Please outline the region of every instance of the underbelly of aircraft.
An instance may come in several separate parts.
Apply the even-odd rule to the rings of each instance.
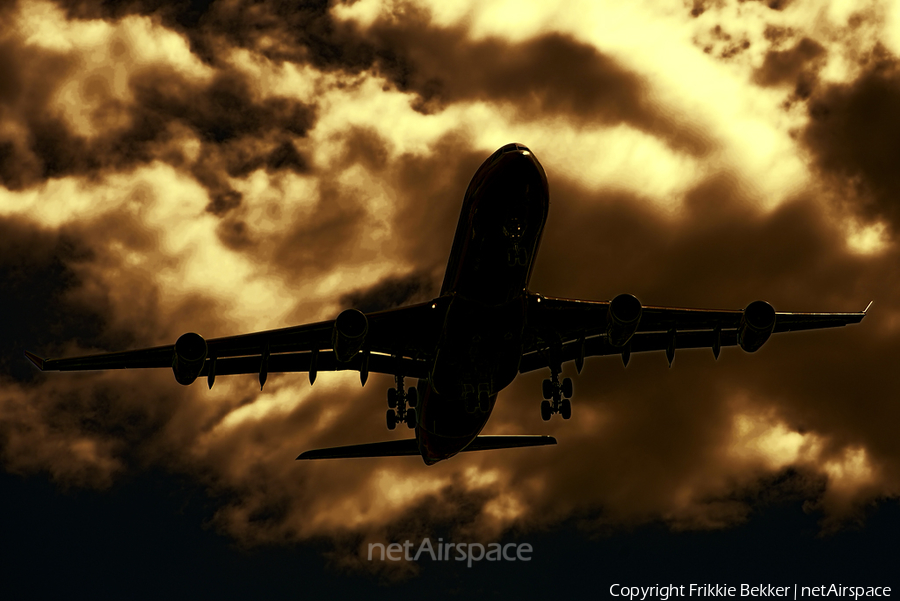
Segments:
[[[522,352],[522,333],[524,326],[524,296],[500,306],[489,307],[461,298],[454,299],[449,309],[438,353],[435,357],[430,379],[425,386],[420,385],[420,401],[417,436],[426,462],[432,463],[456,454],[468,445],[482,430],[490,415],[499,392],[510,384],[516,377]]]

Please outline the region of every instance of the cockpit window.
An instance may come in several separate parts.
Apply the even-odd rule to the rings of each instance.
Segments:
[[[498,152],[502,154],[509,152],[518,151],[524,151],[531,152],[526,146],[518,143],[509,143],[500,148]]]

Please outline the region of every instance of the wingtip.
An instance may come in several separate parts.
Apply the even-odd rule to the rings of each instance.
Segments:
[[[24,351],[25,356],[40,370],[43,371],[44,369],[44,364],[45,360],[42,358],[28,351]]]
[[[869,303],[863,311],[862,310],[863,315],[866,315],[871,306],[873,305],[874,301],[875,300],[873,300],[869,302]]]

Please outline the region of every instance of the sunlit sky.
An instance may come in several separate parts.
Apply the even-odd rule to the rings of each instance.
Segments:
[[[42,476],[63,489],[114,489],[131,474],[157,469],[195,479],[220,499],[212,526],[242,544],[424,536],[439,524],[487,541],[511,532],[551,528],[573,516],[591,514],[603,528],[661,522],[674,529],[727,529],[743,522],[753,509],[752,493],[786,479],[806,496],[824,532],[857,524],[864,508],[900,495],[896,365],[900,338],[897,157],[900,152],[900,4],[886,1],[546,2],[354,2],[302,8],[274,2],[216,2],[196,10],[147,0],[112,8],[99,3],[26,1],[0,7],[0,270],[7,304],[0,390],[0,454],[6,472]],[[37,374],[20,356],[23,349],[53,357],[171,343],[186,330],[214,337],[330,319],[352,303],[388,307],[437,295],[465,188],[478,165],[496,148],[513,140],[530,146],[548,173],[552,206],[531,288],[548,295],[604,299],[629,291],[647,304],[739,308],[760,297],[783,311],[857,311],[876,300],[863,324],[835,331],[774,336],[759,353],[686,351],[668,369],[662,353],[634,357],[626,370],[617,358],[589,359],[575,382],[573,420],[540,421],[540,372],[521,377],[503,393],[485,434],[554,434],[557,447],[462,455],[430,468],[413,458],[299,464],[293,458],[306,449],[410,436],[384,427],[386,376],[373,376],[362,389],[356,373],[322,373],[311,389],[305,374],[271,375],[262,393],[254,377],[234,376],[182,388],[167,370],[150,373]],[[350,559],[364,547],[340,549]]]

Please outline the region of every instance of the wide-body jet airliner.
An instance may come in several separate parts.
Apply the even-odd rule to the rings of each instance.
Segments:
[[[550,378],[543,380],[540,412],[545,421],[558,412],[565,420],[571,417],[572,380],[559,378],[564,362],[574,361],[579,373],[587,356],[620,355],[626,365],[632,352],[664,351],[671,366],[676,349],[708,347],[718,357],[721,347],[737,345],[749,353],[758,350],[773,333],[841,326],[860,322],[867,313],[778,313],[766,301],[753,301],[742,310],[714,310],[644,306],[632,295],[622,294],[606,302],[545,297],[528,289],[549,207],[548,182],[543,168],[529,148],[513,142],[498,149],[477,170],[466,191],[440,295],[430,302],[365,314],[351,307],[330,321],[208,340],[193,332],[182,335],[173,345],[73,358],[46,360],[26,351],[27,357],[41,370],[91,370],[156,367],[172,369],[177,382],[186,386],[204,375],[210,388],[218,375],[258,373],[261,387],[272,372],[308,372],[311,385],[320,371],[357,370],[364,386],[370,372],[393,375],[396,385],[388,390],[387,427],[393,430],[399,422],[415,430],[415,438],[313,450],[301,454],[298,459],[420,455],[428,466],[464,451],[556,444],[550,436],[481,436],[499,395],[520,373],[549,368]],[[405,388],[407,378],[418,378],[418,387]]]

